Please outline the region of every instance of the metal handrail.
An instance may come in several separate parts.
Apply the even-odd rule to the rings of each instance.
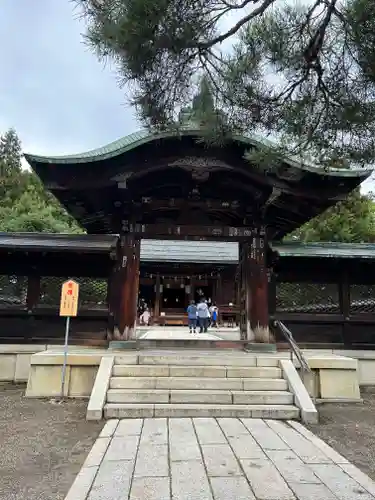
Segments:
[[[305,357],[304,356],[302,351],[294,339],[292,334],[290,330],[286,326],[286,325],[279,320],[275,320],[274,325],[278,327],[283,334],[285,338],[288,342],[291,348],[291,358],[293,362],[293,353],[294,353],[299,363],[302,370],[306,372],[312,372]]]

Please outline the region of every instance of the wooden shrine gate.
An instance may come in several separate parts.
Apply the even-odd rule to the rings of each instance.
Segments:
[[[241,337],[245,340],[260,342],[270,342],[268,303],[268,275],[266,257],[267,251],[266,230],[265,226],[251,227],[165,225],[133,224],[127,223],[123,225],[123,233],[120,237],[120,242],[117,259],[117,264],[110,283],[111,307],[114,318],[113,338],[127,340],[135,338],[135,332],[137,316],[137,302],[139,286],[140,251],[140,239],[162,239],[206,241],[238,241],[240,245],[240,289]]]

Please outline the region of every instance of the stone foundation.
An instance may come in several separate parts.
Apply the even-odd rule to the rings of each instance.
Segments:
[[[5,344],[0,346],[0,381],[12,382],[16,383],[27,382],[29,375],[31,358],[33,354],[47,350],[47,345],[29,345]]]
[[[328,401],[353,401],[360,400],[359,386],[368,386],[375,385],[375,351],[323,350],[306,350],[304,353],[312,370],[311,373],[303,374],[304,382],[310,395],[317,400]],[[60,394],[62,364],[63,366],[63,346],[0,344],[0,382],[28,383],[26,395],[30,397],[54,397]],[[96,349],[85,347],[71,346],[69,350],[66,378],[66,395],[70,397],[89,397],[102,355],[114,355],[114,350]],[[274,358],[277,364],[279,359],[290,359],[290,354],[285,352],[266,354]]]
[[[33,355],[31,359],[31,363],[26,392],[26,397],[56,397],[61,395],[61,384],[64,355],[62,350],[58,351],[49,350]],[[70,350],[67,357],[67,361],[64,396],[69,397],[89,398],[102,357],[107,355],[107,350],[79,349],[77,350]]]
[[[308,364],[312,371],[309,373],[299,373],[311,397],[321,402],[328,401],[360,401],[358,363],[356,359],[331,355],[321,356],[322,357],[307,356]]]

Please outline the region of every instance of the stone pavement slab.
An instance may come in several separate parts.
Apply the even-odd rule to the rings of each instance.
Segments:
[[[258,500],[295,500],[295,497],[282,476],[270,460],[266,459],[252,459],[250,460],[241,460],[241,464],[251,487],[257,499]]]
[[[108,462],[103,462],[99,470],[87,500],[123,500],[127,497],[129,493],[133,469],[134,469],[134,461],[106,461]]]
[[[111,442],[104,457],[104,461],[135,460],[137,452],[138,444],[139,440],[139,436],[127,436],[126,438],[118,437],[114,437]]]
[[[159,326],[160,327],[152,327],[147,331],[139,335],[139,339],[144,340],[158,340],[162,339],[183,340],[195,339],[206,340],[220,340],[223,338],[216,334],[213,329],[209,330],[213,333],[199,333],[199,328],[194,336],[191,332],[190,334],[188,327],[168,327],[164,328]]]
[[[142,432],[141,439],[141,445],[147,444],[160,445],[167,445],[168,443],[167,418],[154,418],[152,419],[145,419]]]
[[[193,420],[198,439],[201,445],[216,444],[226,444],[227,441],[220,427],[217,422],[215,418],[194,418]]]
[[[146,418],[129,420],[112,420],[107,423],[92,449],[65,500],[267,500],[375,500],[375,482],[300,424],[296,422],[280,422],[272,420],[224,418]]]
[[[170,477],[142,477],[140,478],[134,478],[131,491],[130,500],[170,500],[171,497],[170,492]]]
[[[267,424],[272,428],[302,460],[303,462],[311,464],[314,463],[332,463],[331,459],[325,455],[323,451],[316,447],[313,443],[301,436],[295,433],[293,428],[283,422],[271,421],[267,421]]]
[[[210,480],[213,493],[215,500],[255,500],[255,497],[245,477],[211,477]]]
[[[211,477],[240,476],[242,472],[236,458],[228,444],[218,444],[214,445],[202,445],[202,452],[208,476]]]
[[[141,419],[125,419],[120,421],[119,422],[118,426],[116,429],[114,436],[116,437],[129,436],[134,435],[139,436],[141,433],[143,424],[143,420]]]
[[[139,448],[134,475],[136,477],[168,477],[169,473],[168,456],[168,446],[166,445],[141,444]]]

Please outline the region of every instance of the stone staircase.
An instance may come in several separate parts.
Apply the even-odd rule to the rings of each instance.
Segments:
[[[300,411],[294,403],[294,396],[288,389],[288,382],[283,378],[278,359],[271,356],[263,356],[231,351],[222,354],[216,353],[208,354],[150,354],[138,355],[138,364],[126,364],[127,356],[116,355],[106,396],[104,411],[104,418],[176,417],[197,417],[201,416],[226,417],[244,417],[286,419],[299,419]]]

